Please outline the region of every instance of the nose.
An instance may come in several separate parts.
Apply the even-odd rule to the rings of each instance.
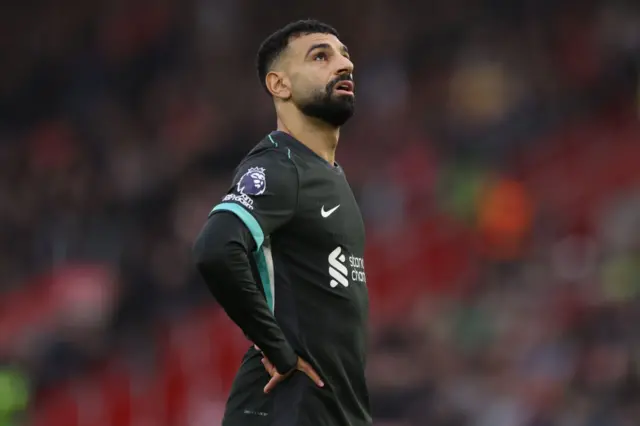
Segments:
[[[350,59],[344,56],[341,56],[340,65],[339,63],[339,68],[336,73],[337,75],[348,74],[352,74],[354,70],[354,65]]]

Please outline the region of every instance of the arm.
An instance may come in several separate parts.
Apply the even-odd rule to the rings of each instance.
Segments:
[[[279,372],[286,373],[295,366],[297,357],[276,321],[273,311],[272,299],[267,300],[260,287],[269,287],[269,283],[255,282],[261,279],[253,276],[250,260],[254,253],[258,253],[267,238],[281,227],[287,224],[294,215],[297,207],[298,187],[297,169],[288,155],[273,149],[267,149],[252,155],[237,168],[229,189],[219,204],[214,207],[194,246],[197,268],[215,297],[228,315],[272,362]]]
[[[252,342],[258,345],[279,372],[284,374],[296,366],[297,356],[286,340],[252,274],[249,259],[250,253],[255,250],[256,244],[250,231],[236,215],[227,211],[220,211],[209,218],[197,239],[194,246],[194,255],[197,268],[211,292],[230,318],[239,326]]]

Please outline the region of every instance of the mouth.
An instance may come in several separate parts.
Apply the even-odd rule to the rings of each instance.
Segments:
[[[345,81],[341,81],[335,85],[335,91],[341,94],[352,95],[354,95],[355,83],[354,85],[353,81],[347,80],[343,80]]]

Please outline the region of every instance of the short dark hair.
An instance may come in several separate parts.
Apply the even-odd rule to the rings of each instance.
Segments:
[[[334,28],[329,25],[319,21],[310,19],[308,20],[301,20],[290,23],[267,37],[261,44],[257,54],[256,63],[257,71],[260,82],[264,89],[269,93],[265,80],[266,76],[270,69],[283,52],[288,46],[291,39],[302,35],[315,34],[330,34],[339,37],[338,33]]]

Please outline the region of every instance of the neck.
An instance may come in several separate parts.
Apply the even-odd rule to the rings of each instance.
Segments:
[[[335,163],[335,153],[337,146],[339,137],[340,129],[326,124],[319,120],[311,119],[305,116],[301,116],[294,119],[284,119],[278,116],[277,125],[278,130],[289,134],[305,145],[332,165]]]

